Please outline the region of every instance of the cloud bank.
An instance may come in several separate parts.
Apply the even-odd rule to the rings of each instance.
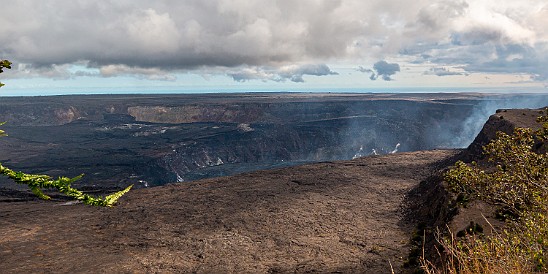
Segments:
[[[289,80],[293,82],[304,82],[303,76],[306,75],[320,76],[333,75],[338,75],[338,73],[333,71],[325,64],[306,64],[308,65],[296,66],[295,65],[276,68],[245,68],[232,71],[227,73],[236,81],[239,82],[243,82],[251,80],[260,80],[265,81],[270,80],[278,82]]]
[[[373,67],[374,72],[371,74],[370,78],[371,80],[375,80],[379,77],[386,81],[390,81],[394,80],[390,77],[400,71],[400,67],[399,64],[395,63],[387,63],[386,61],[382,60],[383,61],[376,62]]]
[[[422,0],[406,2],[403,10],[401,0],[338,0],[266,1],[221,0],[203,1],[193,0],[177,1],[169,0],[95,1],[32,0],[28,1],[3,1],[2,8],[5,12],[0,18],[0,58],[8,58],[35,72],[21,71],[12,74],[21,77],[41,76],[66,78],[86,75],[90,76],[111,77],[118,75],[131,75],[145,79],[172,80],[174,72],[221,73],[240,81],[254,80],[304,82],[303,77],[336,75],[329,67],[330,62],[364,64],[375,69],[375,76],[388,81],[400,70],[398,64],[374,62],[378,60],[403,60],[417,64],[427,64],[433,67],[460,67],[467,73],[505,73],[530,75],[534,81],[548,81],[548,4],[535,0],[510,1],[506,0],[446,0],[430,1]],[[83,64],[97,72],[73,71],[69,65]],[[451,72],[436,70],[432,75],[451,76]]]
[[[449,70],[448,68],[442,67],[435,67],[431,68],[423,74],[428,75],[445,76],[464,75],[470,75],[467,73],[457,71]]]

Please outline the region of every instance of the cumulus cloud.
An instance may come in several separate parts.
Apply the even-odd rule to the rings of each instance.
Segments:
[[[505,46],[499,45],[494,48],[494,54],[491,58],[477,62],[472,62],[465,66],[466,71],[481,72],[527,74],[531,75],[533,80],[540,81],[548,80],[548,69],[545,68],[548,63],[548,44],[538,45],[536,49],[532,47],[514,44],[504,45]],[[545,52],[539,52],[538,48],[544,48]]]
[[[133,75],[138,77],[136,78],[151,80],[172,81],[177,80],[175,76],[159,69],[155,68],[150,68],[130,67],[126,65],[107,65],[99,68],[99,74],[104,77],[109,77],[124,76]],[[90,76],[92,75],[86,74],[84,72],[84,76]]]
[[[360,66],[355,70],[363,73],[373,73],[373,70],[366,68],[362,66]]]
[[[256,1],[252,3],[245,1],[181,1],[176,3],[171,1],[157,1],[151,2],[142,0],[128,1],[68,1],[53,0],[47,3],[41,1],[11,2],[3,3],[3,9],[11,11],[1,18],[0,49],[1,54],[25,63],[40,65],[64,64],[85,60],[97,65],[123,64],[128,66],[151,67],[174,69],[192,69],[204,66],[219,67],[237,67],[242,65],[259,66],[295,63],[317,58],[341,56],[361,27],[353,27],[357,22],[340,21],[336,9],[343,4],[338,1],[322,1],[304,0],[297,3],[285,1]]]
[[[395,63],[389,63],[383,60],[376,62],[373,67],[374,72],[371,74],[370,78],[371,80],[375,80],[379,78],[380,76],[383,80],[387,81],[390,81],[394,80],[390,77],[400,71],[400,67],[399,64]]]
[[[14,79],[21,78],[29,78],[44,77],[49,78],[55,80],[65,80],[70,79],[76,76],[71,70],[71,65],[67,64],[58,65],[42,66],[38,66],[30,64],[24,64],[16,63],[12,65],[12,69],[4,71],[3,76]]]
[[[2,9],[6,11],[0,18],[0,57],[9,59],[33,71],[14,73],[9,75],[41,75],[47,77],[68,78],[83,75],[103,77],[118,75],[132,75],[146,79],[173,80],[173,73],[213,71],[233,77],[236,81],[257,80],[291,81],[302,82],[305,75],[332,75],[328,67],[308,67],[297,64],[361,63],[384,59],[401,60],[407,58],[417,63],[427,63],[434,66],[460,66],[469,72],[514,73],[530,74],[537,80],[547,79],[545,66],[548,55],[548,5],[539,0],[467,0],[407,1],[403,10],[401,0],[334,0],[266,1],[221,0],[201,1],[190,0],[176,1],[165,0],[99,1],[30,0],[26,1],[3,1]],[[365,68],[357,70],[368,73],[375,72],[372,78],[390,80],[399,69],[399,65],[384,62],[369,71]],[[65,66],[82,63],[87,63],[90,69],[99,69],[98,73],[83,71],[76,73]],[[506,55],[507,48],[516,52]]]
[[[304,82],[303,76],[306,75],[318,76],[335,75],[339,73],[332,71],[326,64],[306,64],[304,65],[294,65],[277,68],[251,67],[243,68],[229,72],[228,75],[236,81],[241,82],[252,80],[272,81],[281,82],[288,80],[294,82]]]
[[[545,67],[548,57],[548,36],[545,29],[540,28],[538,24],[542,22],[547,23],[548,5],[535,1],[525,0],[521,2],[501,0],[502,1],[469,1],[452,9],[443,8],[439,10],[442,16],[434,16],[432,20],[425,20],[431,17],[432,12],[421,10],[421,14],[415,23],[408,25],[407,34],[414,37],[411,43],[407,43],[400,51],[401,54],[416,57],[415,63],[421,63],[457,66],[462,67],[466,73],[482,72],[489,73],[514,74],[529,74],[537,81],[545,81],[548,76]],[[418,28],[408,26],[429,26],[430,35],[421,35]],[[448,75],[445,71],[439,70],[426,73],[443,76]],[[439,34],[444,35],[433,39],[426,39]],[[441,1],[440,3],[459,2],[457,1]],[[443,16],[448,19],[442,21]]]
[[[466,75],[466,76],[470,75],[467,73],[451,70],[450,70],[444,67],[433,67],[435,68],[431,68],[423,74],[427,75],[446,76],[462,75]]]
[[[278,71],[280,76],[285,79],[288,79],[294,82],[304,82],[303,77],[305,75],[319,76],[334,75],[338,75],[338,73],[331,70],[327,65],[323,64],[308,64],[304,65],[294,65],[280,68]]]

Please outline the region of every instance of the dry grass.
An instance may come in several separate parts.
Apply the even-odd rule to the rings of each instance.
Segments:
[[[443,260],[442,266],[437,266],[425,259],[424,255],[420,259],[421,268],[426,273],[532,273],[544,273],[548,272],[546,252],[548,235],[548,226],[544,214],[537,214],[524,225],[510,224],[510,228],[499,233],[495,233],[491,236],[479,235],[468,235],[464,237],[456,237],[449,229],[446,236],[437,236],[441,247],[438,254]]]
[[[461,237],[457,237],[447,228],[443,234],[438,231],[437,240],[439,244],[438,255],[442,264],[437,265],[426,259],[424,252],[420,260],[421,269],[426,273],[548,273],[548,153],[536,153],[535,148],[539,142],[544,142],[545,150],[548,139],[548,109],[546,116],[539,117],[538,121],[543,125],[542,129],[534,132],[529,129],[517,129],[513,135],[499,134],[499,138],[488,145],[484,149],[494,167],[482,167],[474,164],[470,165],[460,162],[446,174],[445,179],[454,193],[461,196],[465,195],[469,199],[480,199],[499,207],[500,216],[506,219],[506,228],[489,236],[479,233],[466,233]]]

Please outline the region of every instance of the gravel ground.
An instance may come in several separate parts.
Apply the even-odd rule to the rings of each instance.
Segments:
[[[406,194],[439,167],[439,162],[456,154],[455,150],[432,150],[361,158],[349,161],[321,163],[238,175],[131,191],[113,208],[96,208],[60,200],[47,202],[28,198],[24,193],[0,192],[0,269],[5,273],[95,273],[99,272],[132,273],[278,273],[390,273],[392,268],[396,273],[409,271],[402,267],[410,249],[409,240],[416,223],[404,220]]]

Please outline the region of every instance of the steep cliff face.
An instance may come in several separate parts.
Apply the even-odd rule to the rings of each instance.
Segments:
[[[136,118],[136,121],[158,123],[171,123],[175,124],[184,123],[207,122],[219,122],[242,123],[247,123],[264,120],[264,112],[260,105],[256,104],[243,107],[239,105],[188,105],[172,107],[160,106],[136,106],[128,107],[128,114]]]
[[[439,260],[439,250],[437,246],[438,236],[432,231],[438,231],[437,228],[448,228],[455,234],[466,229],[472,222],[484,227],[489,227],[501,231],[504,224],[497,216],[496,206],[477,200],[470,201],[465,207],[459,205],[456,195],[449,190],[443,179],[444,172],[458,160],[469,162],[474,161],[482,165],[488,165],[483,154],[483,147],[496,138],[496,133],[500,131],[511,135],[516,127],[538,129],[541,125],[536,122],[536,118],[547,113],[541,109],[500,109],[490,116],[477,136],[470,145],[459,153],[438,163],[438,170],[424,180],[409,193],[407,203],[409,207],[408,218],[419,222],[421,227],[425,227],[426,235],[425,242],[422,246],[422,250],[431,261]],[[535,149],[542,153],[546,153],[546,145],[539,142]],[[491,233],[489,229],[484,233]]]
[[[74,106],[57,104],[52,104],[36,105],[32,103],[26,103],[28,104],[2,105],[0,111],[0,116],[3,121],[19,125],[28,126],[49,126],[66,124],[74,121],[80,118],[88,116],[88,113],[83,113]]]
[[[495,114],[491,115],[477,136],[467,149],[463,156],[465,160],[476,160],[481,159],[485,156],[482,155],[483,150],[482,148],[492,140],[496,138],[496,133],[500,131],[511,135],[516,127],[523,127],[537,129],[542,126],[536,122],[536,118],[546,113],[541,109],[499,109]]]
[[[393,150],[397,143],[396,138],[376,139],[369,132],[397,136],[397,133],[403,133],[404,128],[399,132],[390,131],[390,129],[378,129],[379,125],[370,119],[361,130],[349,133],[345,123],[338,121],[328,121],[293,124],[227,124],[219,126],[227,130],[206,137],[181,143],[161,158],[162,165],[167,169],[177,174],[179,180],[190,180],[208,177],[213,174],[218,176],[230,174],[235,170],[244,171],[260,169],[267,167],[288,165],[302,162],[323,161],[343,159],[351,159],[361,150],[364,155],[372,154],[374,147],[380,153],[386,153]],[[354,136],[353,143],[346,143],[341,140],[351,140]]]

